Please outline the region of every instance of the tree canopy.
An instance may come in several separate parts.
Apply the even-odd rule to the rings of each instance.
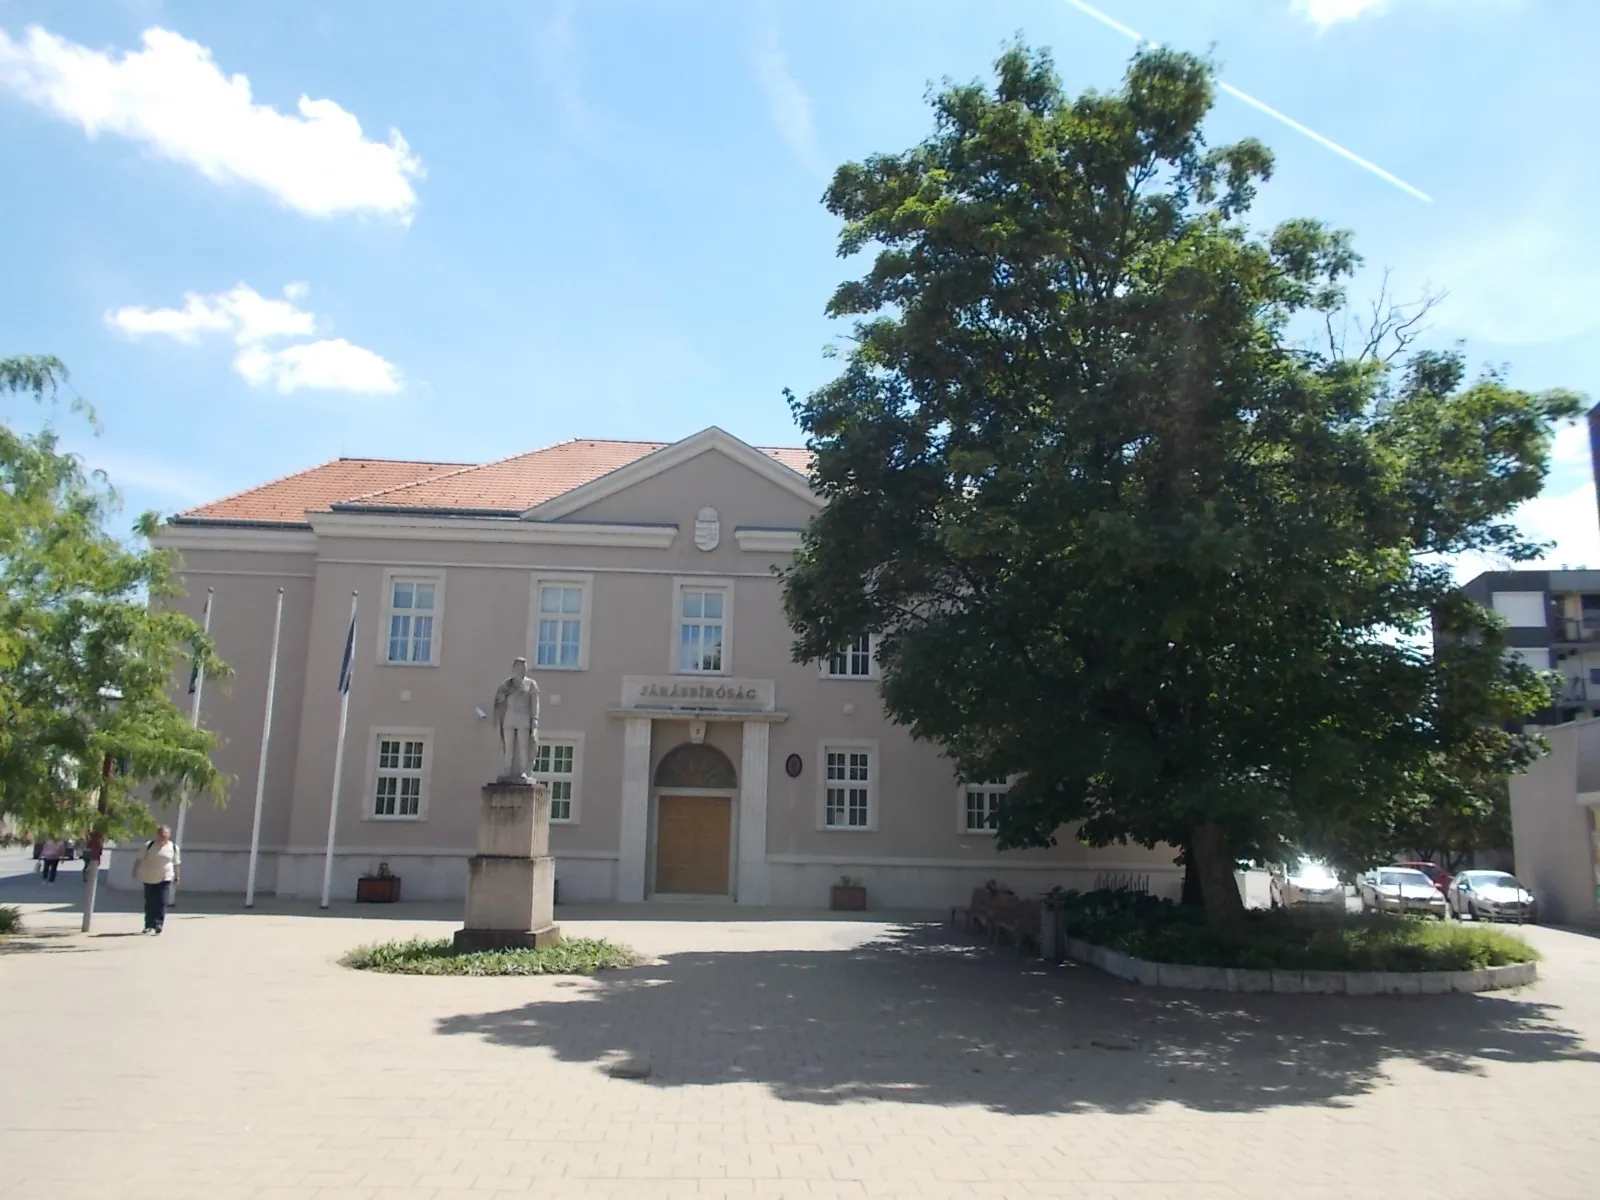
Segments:
[[[136,525],[138,545],[127,547],[106,531],[106,522],[118,500],[103,478],[87,476],[78,457],[62,450],[55,431],[21,432],[0,422],[0,812],[31,833],[118,839],[149,830],[149,802],[209,792],[221,798],[224,781],[210,759],[217,735],[193,728],[170,694],[179,669],[197,662],[213,677],[227,672],[209,638],[192,618],[158,603],[177,593],[170,554],[147,545],[156,517],[147,513]],[[68,373],[56,358],[0,358],[0,395],[50,402]],[[116,764],[102,794],[102,763]]]
[[[1542,487],[1553,421],[1579,410],[1575,394],[1519,392],[1492,372],[1468,381],[1459,353],[1420,352],[1398,368],[1379,350],[1382,328],[1355,353],[1301,335],[1336,324],[1357,259],[1349,235],[1303,218],[1257,233],[1245,217],[1273,159],[1255,140],[1209,148],[1201,131],[1214,91],[1206,62],[1168,49],[1140,52],[1117,92],[1066,95],[1047,55],[1016,46],[999,57],[994,85],[952,85],[933,99],[935,131],[918,147],[839,168],[824,201],[843,222],[840,255],[874,250],[870,268],[835,291],[828,312],[856,323],[841,375],[793,407],[815,454],[815,481],[825,501],[784,584],[796,660],[813,661],[867,631],[878,635],[883,697],[890,716],[945,749],[964,779],[1014,778],[998,821],[1001,846],[1047,845],[1066,827],[1089,843],[1173,844],[1195,863],[1208,913],[1224,922],[1240,911],[1235,861],[1276,856],[1292,842],[1352,863],[1386,853],[1450,771],[1497,772],[1527,762],[1536,743],[1501,727],[1549,701],[1546,683],[1505,656],[1498,620],[1454,591],[1444,557],[1470,549],[1530,557],[1508,514]],[[1444,633],[1436,656],[1419,642],[1432,622]]]

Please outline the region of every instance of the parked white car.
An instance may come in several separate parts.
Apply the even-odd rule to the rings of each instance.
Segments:
[[[1537,909],[1535,896],[1516,877],[1506,872],[1490,870],[1473,870],[1464,872],[1453,879],[1446,895],[1449,910],[1458,917],[1470,917],[1474,920],[1514,920],[1520,923],[1536,921]]]
[[[1364,908],[1382,912],[1427,914],[1444,921],[1448,914],[1445,898],[1430,879],[1420,871],[1410,868],[1384,867],[1367,873],[1358,879],[1358,889]]]
[[[1271,874],[1271,902],[1274,907],[1310,904],[1343,907],[1345,900],[1344,885],[1326,864],[1316,860],[1305,859],[1286,870],[1276,868]]]

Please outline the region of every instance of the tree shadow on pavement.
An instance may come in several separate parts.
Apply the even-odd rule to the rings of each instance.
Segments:
[[[504,1046],[543,1048],[564,1061],[605,1065],[621,1055],[649,1063],[648,1087],[757,1083],[784,1100],[823,1104],[875,1098],[946,1106],[974,1104],[1005,1113],[1136,1112],[1167,1102],[1213,1112],[1252,1112],[1293,1105],[1340,1105],[1378,1086],[1389,1063],[1404,1059],[1444,1073],[1483,1073],[1488,1063],[1600,1063],[1578,1033],[1553,1019],[1553,1006],[1506,995],[1367,997],[1224,994],[1141,988],[1074,964],[1057,966],[960,944],[937,926],[921,926],[855,950],[676,954],[638,968],[561,982],[561,995],[502,1010],[441,1018],[438,1033],[479,1037]]]

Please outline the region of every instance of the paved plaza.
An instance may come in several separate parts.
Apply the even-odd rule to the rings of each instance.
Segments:
[[[935,922],[778,913],[754,921],[729,909],[558,909],[566,933],[622,940],[651,958],[646,967],[589,978],[385,978],[341,969],[335,957],[361,942],[453,929],[449,907],[262,907],[248,914],[223,897],[186,897],[160,939],[142,937],[127,893],[113,893],[92,937],[76,934],[77,866],[49,891],[25,873],[0,882],[0,902],[22,903],[34,934],[0,947],[0,1006],[7,1035],[0,1081],[0,1196],[153,1200],[736,1196],[1342,1198],[1366,1193],[1591,1199],[1600,1195],[1600,939],[1543,928],[1529,934],[1548,956],[1540,983],[1515,994],[1434,997],[1234,996],[1143,990],[1078,966],[1053,967],[972,945]],[[649,1074],[619,1078],[619,1061]]]

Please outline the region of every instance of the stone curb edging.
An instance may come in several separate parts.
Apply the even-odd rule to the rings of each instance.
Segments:
[[[1091,965],[1124,980],[1142,985],[1231,992],[1358,995],[1471,993],[1530,985],[1537,977],[1536,963],[1531,962],[1469,971],[1375,972],[1256,970],[1157,963],[1143,960],[1071,937],[1061,938],[1066,957]]]

